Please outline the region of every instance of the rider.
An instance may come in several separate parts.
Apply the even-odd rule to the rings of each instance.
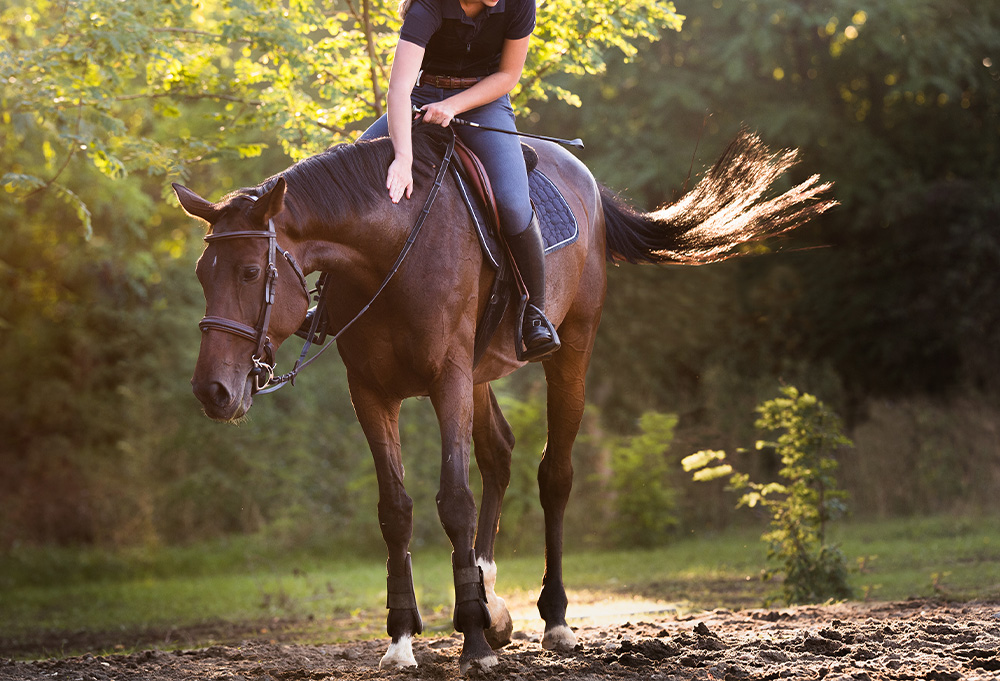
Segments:
[[[410,197],[413,189],[411,127],[413,105],[422,109],[423,122],[448,126],[456,115],[489,127],[517,131],[509,94],[520,79],[535,21],[535,0],[403,0],[399,7],[403,22],[391,69],[386,113],[359,138],[365,140],[390,135],[396,155],[388,170],[386,184],[392,202]],[[528,291],[529,302],[524,315],[522,331],[526,359],[533,361],[545,358],[560,347],[558,336],[544,316],[545,298],[544,252],[540,229],[530,201],[525,163],[518,136],[462,126],[458,134],[483,163],[494,191],[501,224],[511,255]]]

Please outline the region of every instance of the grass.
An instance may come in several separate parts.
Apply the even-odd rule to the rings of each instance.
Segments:
[[[325,555],[265,545],[260,539],[243,538],[196,547],[130,551],[111,554],[97,551],[19,550],[0,558],[0,655],[30,656],[53,653],[53,640],[65,640],[61,652],[119,646],[115,641],[140,641],[135,632],[155,631],[160,645],[165,632],[222,624],[238,628],[234,636],[281,627],[284,637],[305,642],[328,642],[382,634],[385,590],[384,559]],[[882,601],[935,596],[959,600],[1000,599],[1000,524],[997,517],[935,517],[888,521],[842,523],[834,527],[833,539],[858,566],[851,579],[859,598]],[[655,550],[577,553],[566,556],[565,577],[572,604],[612,596],[638,596],[694,609],[758,607],[778,586],[757,579],[766,563],[766,549],[758,539],[763,528],[744,528],[711,535],[692,535]],[[439,549],[420,550],[414,558],[417,597],[430,632],[449,632],[452,595],[449,552]],[[528,613],[537,594],[543,567],[541,555],[501,558],[497,590],[514,607]],[[220,633],[217,625],[199,639],[183,641],[187,645],[209,642]],[[81,632],[98,632],[94,637],[81,636]]]

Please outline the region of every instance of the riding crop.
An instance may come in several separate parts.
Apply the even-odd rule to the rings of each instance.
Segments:
[[[487,126],[471,121],[456,117],[453,117],[451,121],[453,123],[495,132],[514,135],[527,138],[536,139],[553,142],[581,149],[584,149],[584,142],[579,138],[570,140],[512,130],[498,128]],[[414,113],[423,115],[424,110],[414,105],[413,108]]]

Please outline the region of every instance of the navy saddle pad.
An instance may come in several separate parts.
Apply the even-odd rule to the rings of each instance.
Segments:
[[[579,236],[579,228],[576,218],[565,199],[551,180],[541,170],[533,169],[528,174],[530,196],[540,225],[546,254],[573,243]],[[479,239],[487,259],[495,269],[499,268],[501,248],[491,225],[486,219],[481,199],[469,186],[453,166],[453,171],[464,200],[473,218]]]

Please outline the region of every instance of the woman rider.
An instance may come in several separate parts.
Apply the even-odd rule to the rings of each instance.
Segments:
[[[388,170],[386,185],[393,203],[411,196],[413,188],[411,129],[413,104],[423,110],[423,122],[448,126],[456,115],[489,127],[517,131],[509,94],[520,79],[535,21],[535,0],[403,0],[399,8],[403,21],[390,74],[387,113],[374,123],[359,139],[390,136],[396,155]],[[501,225],[513,258],[528,291],[529,301],[524,317],[522,333],[526,359],[537,362],[560,348],[558,336],[544,318],[545,283],[543,246],[539,226],[530,203],[526,168],[519,140],[515,135],[462,127],[458,134],[483,163],[495,194]]]

